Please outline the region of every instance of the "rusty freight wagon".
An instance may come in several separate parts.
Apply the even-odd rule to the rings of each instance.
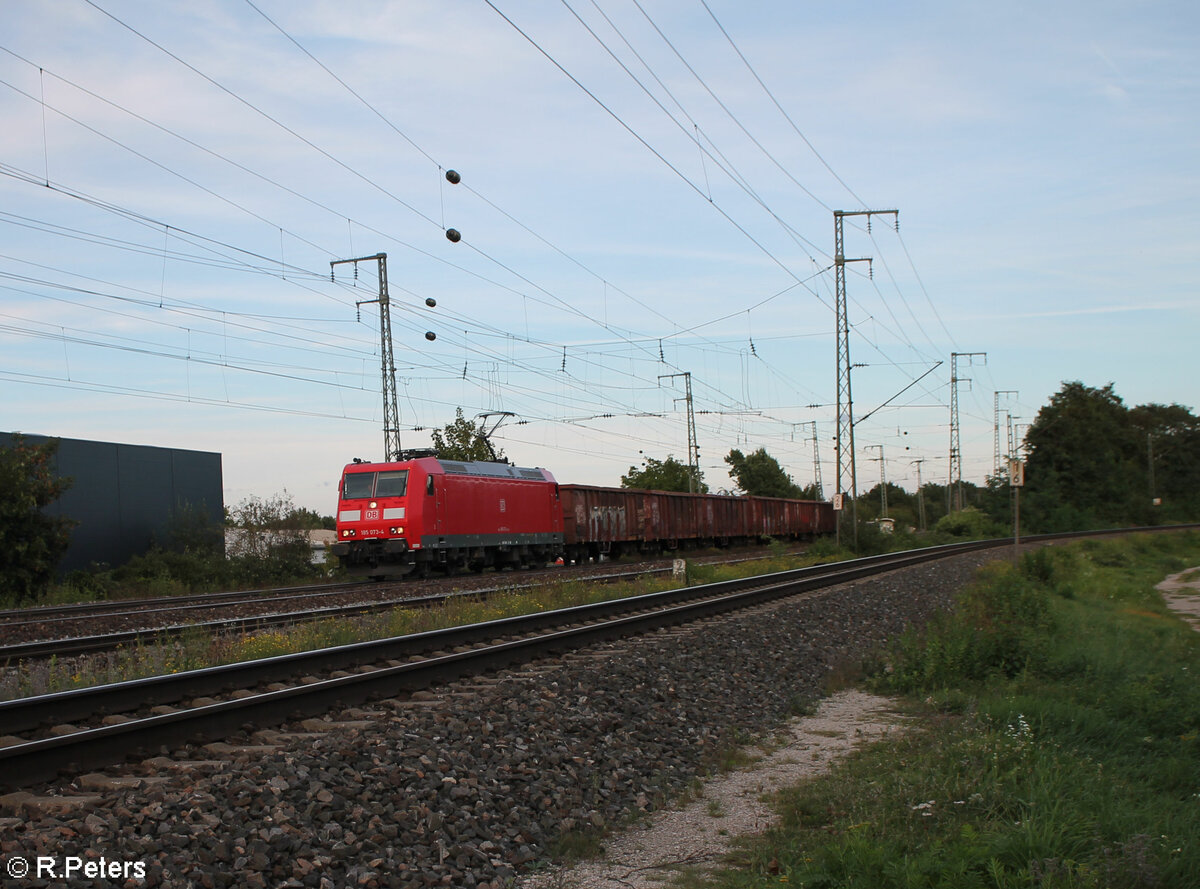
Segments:
[[[574,485],[560,485],[566,557],[576,562],[605,555],[616,558],[629,553],[653,553],[704,546],[725,546],[755,542],[765,538],[806,539],[834,530],[832,504],[825,502],[669,492]]]

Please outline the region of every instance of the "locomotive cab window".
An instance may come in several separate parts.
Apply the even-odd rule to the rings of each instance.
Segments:
[[[342,499],[365,499],[375,497],[401,497],[406,495],[408,470],[395,470],[391,471],[346,473],[344,477]]]
[[[382,471],[378,473],[375,489],[375,496],[380,498],[385,497],[398,497],[405,496],[407,484],[408,470],[396,470],[394,471]]]
[[[347,499],[365,499],[371,497],[374,486],[375,472],[359,472],[357,473],[346,473],[344,477],[342,498]]]

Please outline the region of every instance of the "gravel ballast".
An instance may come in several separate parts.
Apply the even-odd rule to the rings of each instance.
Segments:
[[[612,827],[660,806],[712,762],[722,745],[770,730],[821,689],[830,670],[879,646],[946,604],[991,554],[964,555],[833,589],[822,594],[593,649],[487,680],[452,686],[407,702],[387,701],[286,729],[289,734],[263,732],[243,742],[268,745],[224,760],[204,749],[177,751],[142,770],[124,770],[152,778],[135,788],[99,790],[93,803],[55,814],[44,801],[10,794],[0,820],[0,872],[19,857],[33,865],[39,856],[54,860],[60,875],[68,859],[140,864],[130,882],[78,877],[70,885],[363,887],[503,887],[567,831]],[[33,869],[20,886],[63,885],[62,879],[39,879]]]

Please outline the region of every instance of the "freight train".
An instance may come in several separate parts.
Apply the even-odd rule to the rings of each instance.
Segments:
[[[340,481],[335,544],[331,550],[350,574],[382,577],[445,571],[538,567],[559,559],[576,562],[635,553],[650,555],[699,546],[728,546],[770,539],[807,539],[834,532],[834,514],[830,502],[685,493],[559,484],[547,470],[492,462],[465,462],[423,457],[391,463],[354,462],[345,467]]]

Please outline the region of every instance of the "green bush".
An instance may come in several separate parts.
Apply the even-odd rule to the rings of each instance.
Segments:
[[[1200,808],[1197,795],[1200,757],[1200,636],[1165,608],[1153,585],[1200,557],[1200,534],[1177,533],[1049,547],[1023,557],[1018,566],[996,563],[923,633],[910,633],[890,653],[877,684],[920,695],[908,705],[926,716],[907,730],[842,762],[830,774],[786,791],[778,799],[782,822],[762,839],[748,844],[743,868],[725,871],[704,886],[755,889],[779,885],[849,889],[960,889],[1149,889],[1200,885]]]
[[[1001,527],[986,514],[974,507],[968,507],[949,514],[939,519],[934,526],[935,531],[955,538],[976,539],[1011,536],[1011,532]]]
[[[963,593],[953,611],[936,614],[923,629],[907,631],[891,655],[891,670],[880,678],[880,684],[888,689],[912,693],[939,689],[965,681],[979,681],[994,675],[1013,677],[1044,656],[1047,634],[1053,629],[1054,621],[1048,608],[1048,594],[1045,587],[1016,570],[1008,562],[994,562],[982,569],[980,578]]]
[[[295,509],[286,494],[263,500],[252,497],[229,511],[232,545],[227,555],[225,545],[226,527],[210,522],[203,510],[184,508],[175,514],[159,542],[144,554],[138,555],[115,569],[97,566],[88,572],[75,572],[53,592],[57,601],[75,601],[99,598],[151,597],[311,582],[330,573],[324,566],[311,564],[311,550],[304,527],[314,523],[310,512]]]

